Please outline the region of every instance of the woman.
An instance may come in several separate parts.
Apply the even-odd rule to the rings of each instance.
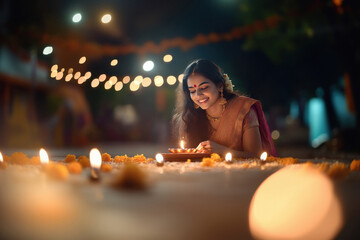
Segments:
[[[179,131],[180,138],[184,139],[188,146],[197,146],[197,152],[204,153],[208,153],[215,152],[221,154],[228,152],[232,152],[233,156],[245,158],[252,157],[258,157],[264,151],[271,155],[276,156],[276,152],[274,146],[266,120],[259,101],[234,93],[232,84],[227,75],[223,75],[220,68],[211,61],[201,59],[193,62],[185,69],[182,86],[179,90],[177,102],[176,113],[173,118],[175,126]]]

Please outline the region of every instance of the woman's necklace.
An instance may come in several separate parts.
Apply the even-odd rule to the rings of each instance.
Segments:
[[[226,104],[222,105],[222,112],[220,116],[216,117],[210,116],[207,112],[206,115],[208,119],[208,120],[216,122],[216,121],[220,120],[223,115],[223,114],[225,110],[225,105]]]

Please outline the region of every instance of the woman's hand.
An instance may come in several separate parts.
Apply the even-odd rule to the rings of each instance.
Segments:
[[[217,153],[221,153],[223,152],[225,147],[212,141],[209,140],[201,142],[197,147],[196,150],[197,153],[211,153],[215,152]]]

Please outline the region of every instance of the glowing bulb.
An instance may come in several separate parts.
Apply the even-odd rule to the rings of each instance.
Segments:
[[[159,87],[163,85],[164,81],[163,77],[158,75],[159,76],[155,76],[154,81],[155,86]]]
[[[57,71],[58,69],[58,65],[56,64],[51,67],[51,71]]]
[[[40,163],[44,165],[49,163],[49,158],[47,152],[46,153],[45,149],[41,148],[39,152],[40,158]]]
[[[183,81],[184,74],[180,74],[178,77],[178,80],[181,84]]]
[[[143,87],[147,87],[150,86],[152,81],[151,80],[149,77],[147,77],[143,79],[142,85]]]
[[[72,79],[73,75],[72,74],[69,74],[65,77],[65,81],[68,82]]]
[[[83,16],[79,13],[77,13],[73,15],[72,20],[74,23],[77,23],[81,21],[82,17]]]
[[[91,148],[90,155],[90,164],[92,168],[100,169],[102,162],[101,154],[99,150],[97,148],[93,148],[92,150]]]
[[[148,61],[146,61],[143,65],[143,70],[146,71],[151,71],[154,67],[154,62],[150,60]]]

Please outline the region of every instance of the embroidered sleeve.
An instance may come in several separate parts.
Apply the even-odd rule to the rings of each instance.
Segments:
[[[249,112],[246,116],[244,120],[244,131],[248,130],[247,129],[255,127],[259,127],[259,124],[257,116],[255,110],[254,110],[251,108]]]

